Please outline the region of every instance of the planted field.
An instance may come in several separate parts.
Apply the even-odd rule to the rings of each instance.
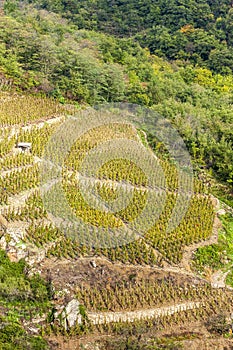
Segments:
[[[40,97],[36,97],[28,95],[26,96],[14,94],[13,96],[6,93],[0,96],[0,126],[4,127],[16,125],[21,125],[21,126],[35,122],[42,121],[46,120],[61,114],[67,112],[65,108],[61,105],[55,101],[51,99]]]
[[[96,255],[107,257],[111,261],[120,261],[124,263],[158,265],[164,260],[172,264],[181,262],[184,247],[205,240],[211,236],[214,216],[214,209],[206,189],[200,181],[194,178],[193,193],[185,192],[185,187],[179,188],[181,182],[185,183],[185,174],[178,174],[176,166],[167,160],[156,158],[146,144],[149,154],[145,161],[145,169],[133,160],[138,157],[137,149],[131,158],[116,157],[123,152],[120,148],[113,149],[110,160],[101,163],[97,171],[82,168],[86,157],[96,148],[112,140],[126,140],[122,144],[128,140],[142,147],[141,135],[132,125],[119,123],[102,125],[83,134],[72,146],[63,164],[62,188],[73,215],[83,221],[83,226],[69,228],[65,235],[62,227],[55,227],[46,209],[38,187],[40,183],[40,162],[45,148],[51,136],[55,133],[60,122],[39,124],[35,123],[63,113],[65,108],[43,98],[30,98],[16,96],[12,101],[5,99],[1,110],[5,116],[3,125],[9,125],[1,133],[0,150],[2,157],[0,164],[1,173],[0,182],[1,186],[0,199],[3,208],[0,213],[10,222],[21,222],[25,221],[29,223],[25,240],[41,247],[48,243],[47,256],[74,258]],[[26,190],[32,190],[31,194],[22,205],[14,205],[14,196]],[[31,142],[31,151],[24,153],[17,151],[15,147],[18,142]],[[180,220],[176,204],[178,200],[188,202],[188,208]],[[157,208],[152,216],[145,208],[151,195]],[[125,230],[124,244],[111,233],[116,229]],[[150,182],[151,163],[155,162],[154,186]],[[178,223],[172,231],[167,230],[170,219]],[[22,125],[29,124],[25,127],[21,126],[16,130],[9,126],[17,123]],[[88,203],[86,195],[92,193],[93,203]],[[138,231],[138,226],[147,228],[144,232]],[[91,230],[86,229],[86,224],[91,225]],[[111,209],[118,200],[118,207]],[[9,103],[12,107],[12,115],[10,115]],[[99,200],[104,206],[98,207]],[[58,201],[54,192],[54,202]],[[139,216],[140,226],[136,223]],[[80,173],[83,182],[80,183]],[[35,110],[40,110],[39,115]]]

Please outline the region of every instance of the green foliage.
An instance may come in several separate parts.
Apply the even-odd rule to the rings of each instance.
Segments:
[[[17,263],[11,262],[4,251],[0,250],[0,260],[1,264],[0,273],[0,298],[7,300],[5,301],[13,302],[22,301],[22,303],[29,301],[38,302],[47,302],[48,300],[47,286],[45,282],[39,275],[32,276],[30,278],[26,276],[25,271],[26,266],[25,261],[21,260]]]
[[[166,57],[170,59],[176,59],[189,60],[194,63],[200,63],[207,62],[212,54],[216,57],[211,56],[210,65],[216,70],[226,72],[226,68],[232,68],[232,58],[230,58],[230,54],[233,41],[232,36],[233,18],[230,0],[222,0],[217,2],[201,0],[202,1],[193,0],[180,2],[175,0],[171,1],[158,0],[154,1],[139,1],[134,0],[124,1],[115,0],[110,3],[106,0],[95,2],[91,0],[81,1],[78,2],[74,0],[68,2],[61,0],[55,2],[40,0],[28,0],[28,2],[36,5],[37,7],[60,13],[66,18],[70,19],[79,28],[104,32],[110,34],[120,37],[134,37],[143,46],[149,47],[152,52]],[[228,57],[229,62],[224,62],[223,55],[224,50],[229,52]]]
[[[0,316],[1,321],[0,338],[0,348],[8,350],[12,349],[23,350],[26,348],[35,350],[44,349],[48,349],[45,341],[40,337],[34,337],[27,334],[20,324],[20,319],[25,318],[27,319],[46,311],[49,306],[49,299],[48,284],[38,275],[28,277],[25,272],[27,267],[23,259],[18,262],[11,262],[4,251],[0,250],[0,302],[2,307],[3,315]]]
[[[0,348],[3,350],[22,350],[26,349],[31,350],[49,350],[48,346],[45,340],[38,336],[36,337],[27,334],[20,325],[19,323],[11,323],[5,318],[1,317],[0,322],[1,320],[0,339]]]
[[[222,259],[220,259],[224,257],[224,246],[221,246],[217,244],[215,244],[205,247],[199,248],[195,254],[195,259],[196,267],[201,270],[205,267],[210,267],[217,270],[218,269],[222,268],[224,265]]]
[[[233,287],[233,269],[231,269],[231,270],[228,274],[226,280],[226,284],[232,287]]]
[[[205,267],[209,267],[216,270],[229,267],[230,269],[233,261],[233,220],[231,214],[226,215],[221,217],[222,225],[223,227],[219,235],[218,243],[196,249],[198,250],[195,252],[194,263],[194,267],[202,272]],[[231,278],[232,274],[230,273],[227,278],[227,280],[231,285]]]

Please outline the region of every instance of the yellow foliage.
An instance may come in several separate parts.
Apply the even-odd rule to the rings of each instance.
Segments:
[[[188,24],[187,24],[181,28],[180,31],[181,33],[185,34],[189,34],[194,32],[195,30],[193,26],[194,25]]]
[[[166,73],[172,73],[173,71],[172,65],[161,58],[155,55],[152,55],[152,65],[155,72],[158,73],[156,72],[166,71]]]
[[[211,71],[206,68],[195,68],[196,78],[195,77],[195,82],[202,86],[207,87],[209,87],[216,91],[221,92],[229,93],[232,92],[233,88],[233,76],[229,75],[228,76],[224,76],[219,74],[213,75]]]
[[[213,76],[211,71],[206,68],[197,68],[195,69],[196,77],[195,81],[199,84],[203,86],[208,86],[213,87],[215,84],[215,80]]]

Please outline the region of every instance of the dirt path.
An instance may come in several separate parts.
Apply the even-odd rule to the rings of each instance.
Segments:
[[[29,125],[23,126],[21,129],[25,131],[30,131],[33,127],[37,127],[38,129],[43,128],[44,125],[47,124],[51,125],[54,124],[62,122],[65,118],[65,116],[55,116],[55,117],[48,119],[44,121],[36,122]],[[17,127],[16,129],[18,129]]]
[[[175,305],[159,307],[159,308],[148,309],[132,311],[116,312],[100,312],[96,313],[92,312],[88,312],[88,317],[93,324],[101,324],[115,322],[133,322],[136,320],[148,319],[152,318],[156,318],[167,315],[171,315],[175,313],[187,310],[195,309],[201,307],[201,302],[186,302],[188,303],[175,304]]]
[[[164,316],[171,315],[184,311],[189,310],[200,308],[204,303],[198,302],[192,302],[180,303],[168,306],[164,306],[156,308],[140,310],[131,311],[115,312],[87,312],[87,316],[90,321],[95,325],[100,324],[124,322],[133,322],[137,320],[154,319]],[[39,323],[44,322],[47,316],[48,315],[43,315],[42,317],[33,319],[29,322],[24,323],[25,326],[30,326],[33,330],[33,327]]]
[[[13,172],[21,172],[19,171],[29,169],[31,168],[37,163],[39,162],[34,161],[34,162],[29,164],[23,165],[9,169],[10,170],[5,170],[1,172],[1,176],[2,178],[5,177]]]
[[[2,127],[2,131],[6,131],[7,133],[9,130],[9,134],[8,137],[11,138],[16,135],[20,133],[18,132],[25,131],[29,131],[33,128],[36,127],[40,129],[41,128],[46,124],[52,125],[53,124],[59,123],[65,120],[66,117],[63,115],[58,115],[60,116],[55,116],[46,120],[42,121],[35,121],[28,125],[22,126],[18,125],[14,125],[6,126]]]

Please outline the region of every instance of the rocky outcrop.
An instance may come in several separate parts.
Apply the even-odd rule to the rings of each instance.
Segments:
[[[80,304],[77,299],[73,299],[64,307],[63,305],[60,310],[55,313],[55,319],[59,320],[61,324],[66,330],[69,329],[70,329],[78,324],[82,324],[82,316],[80,313]]]

